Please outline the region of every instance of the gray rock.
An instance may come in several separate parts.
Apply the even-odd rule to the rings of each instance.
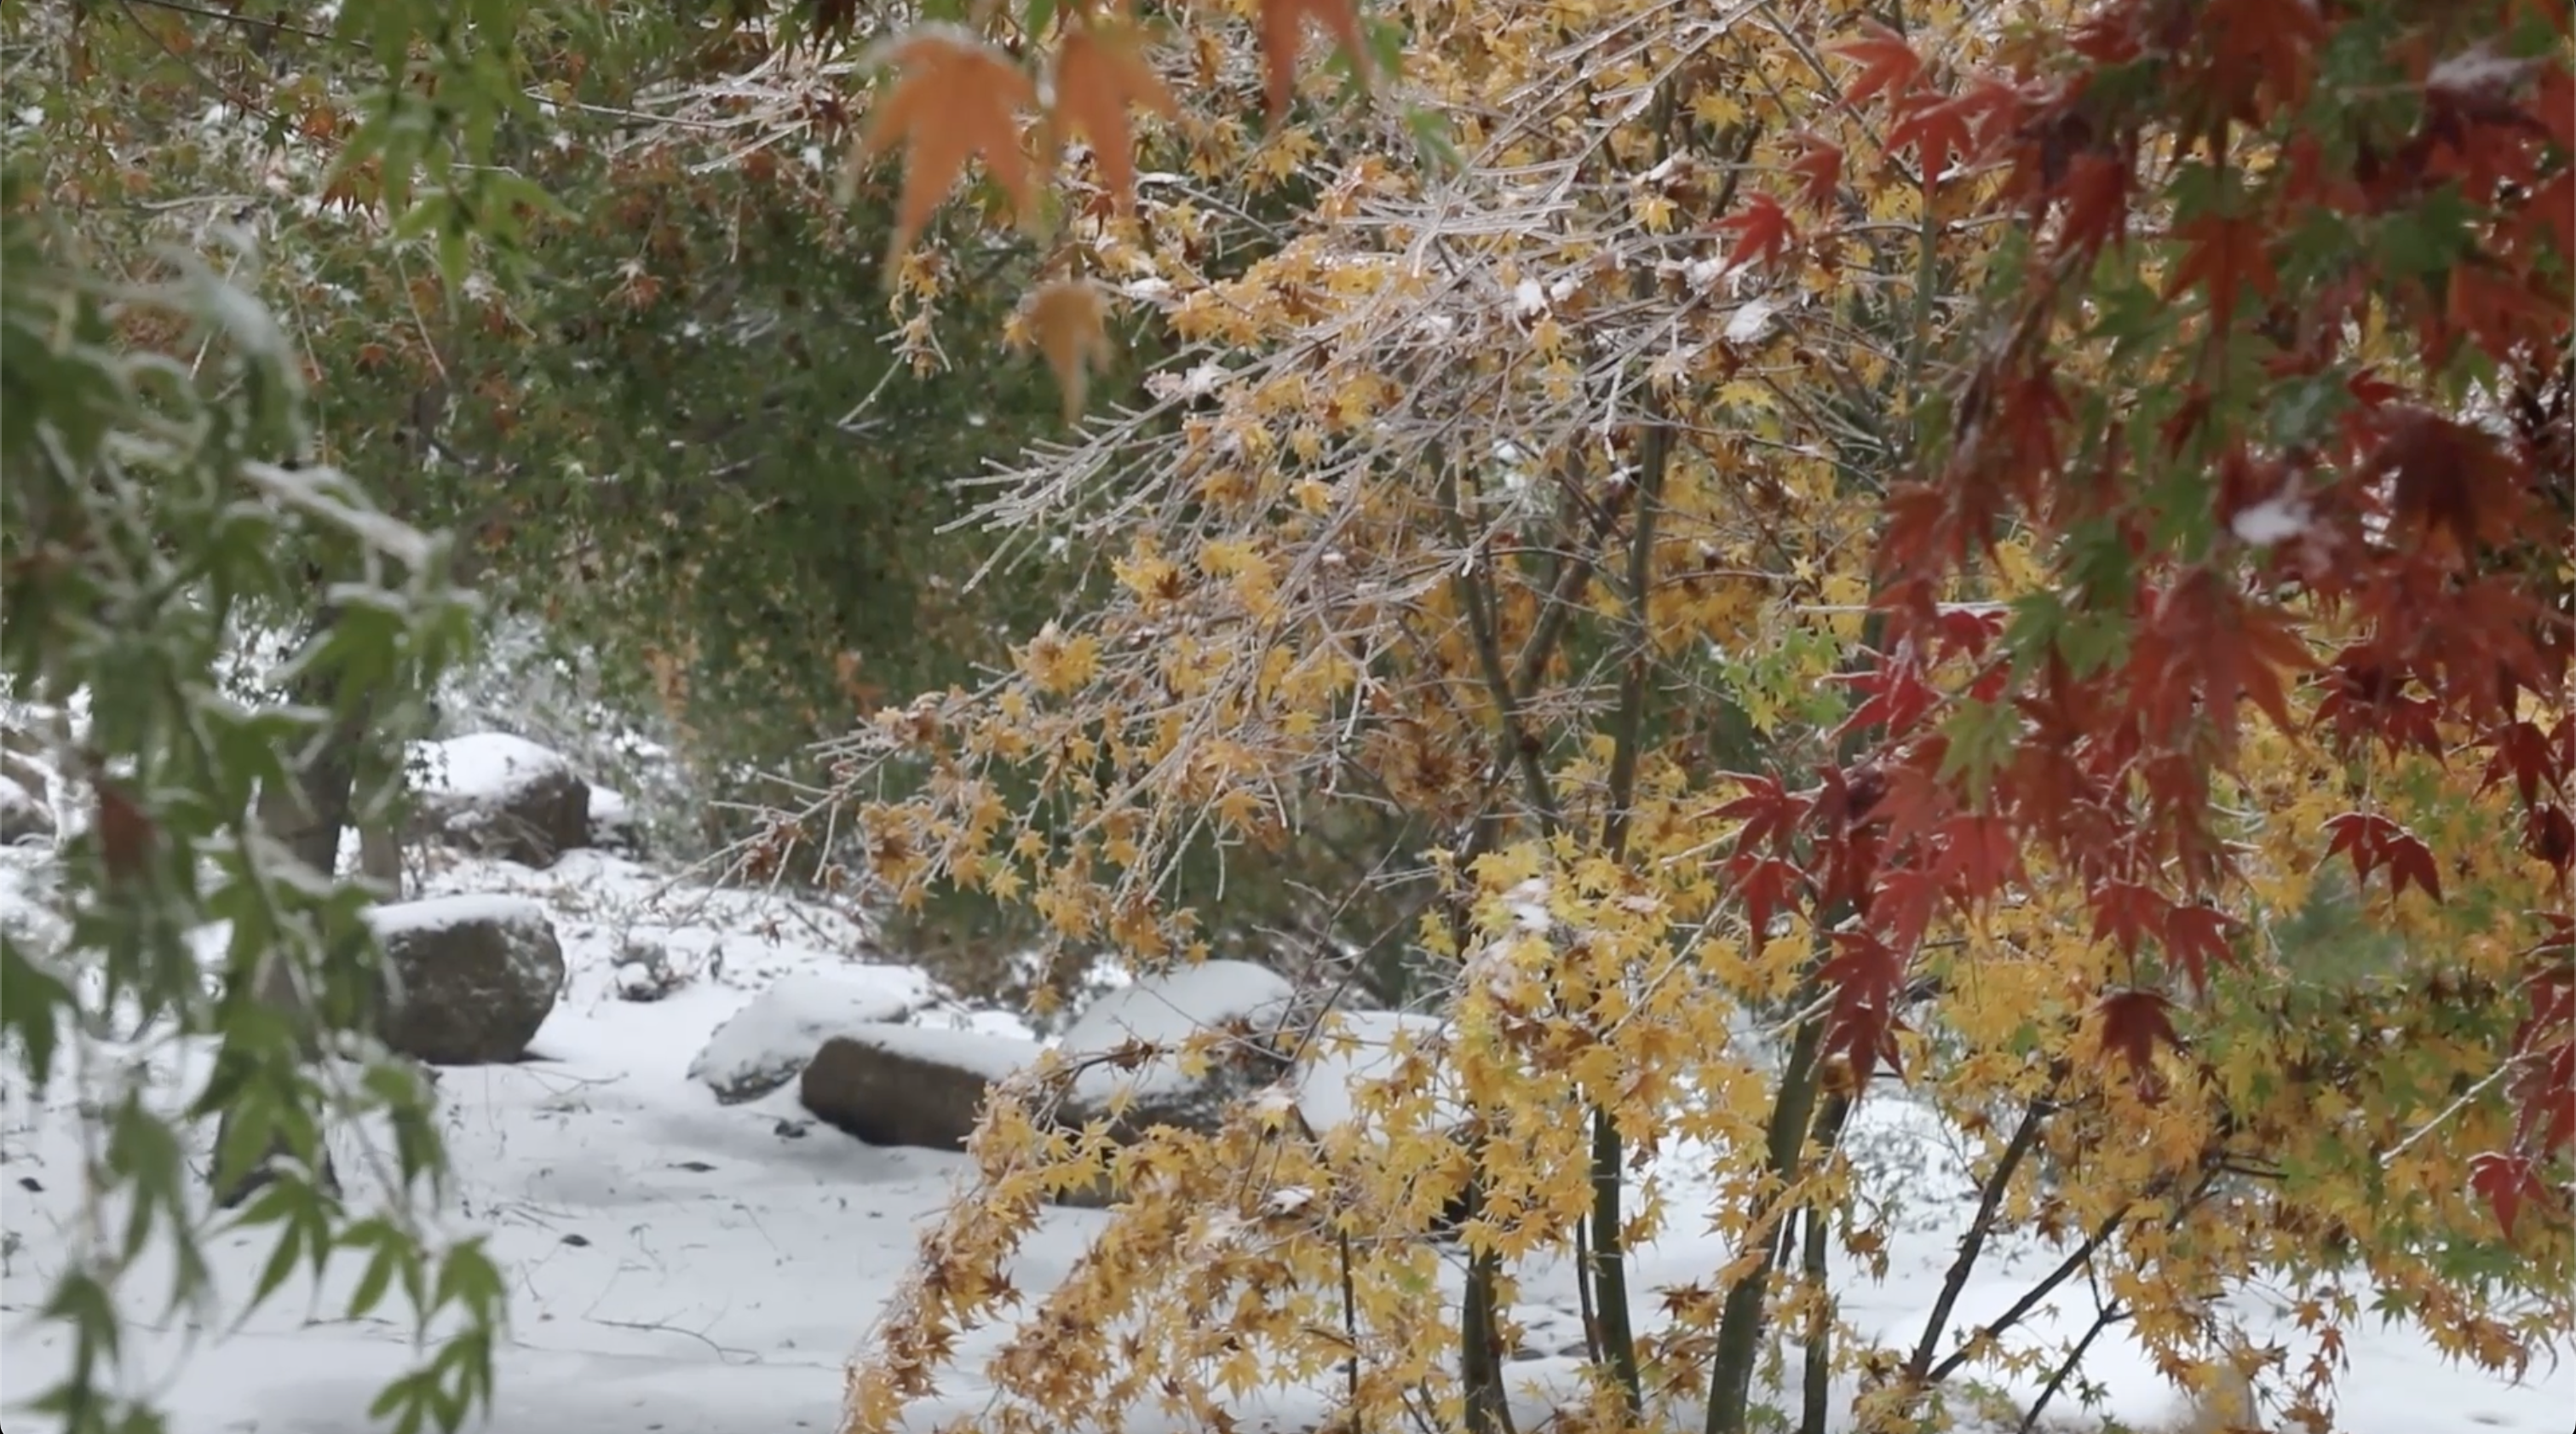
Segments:
[[[56,818],[43,797],[44,788],[40,785],[32,791],[13,776],[0,776],[0,845],[14,845],[24,841],[50,841],[57,833]]]
[[[961,1151],[992,1087],[1036,1060],[1042,1048],[1032,1042],[977,1032],[885,1025],[858,1029],[825,1041],[801,1074],[799,1102],[820,1119],[870,1144]]]
[[[372,915],[390,966],[390,989],[381,1034],[393,1050],[436,1065],[504,1064],[518,1061],[556,1003],[567,971],[560,944],[541,904],[518,896],[464,895],[379,906]]]
[[[471,852],[539,868],[551,866],[563,853],[591,843],[590,789],[562,756],[532,742],[502,733],[480,733],[428,745],[422,756],[428,774],[415,798],[414,835]]]

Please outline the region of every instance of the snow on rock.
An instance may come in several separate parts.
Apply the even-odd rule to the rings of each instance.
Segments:
[[[370,913],[390,966],[391,988],[383,1035],[390,1048],[436,1065],[484,1065],[517,1062],[556,1004],[567,970],[562,948],[543,905],[523,897],[475,894],[447,896],[381,906]]]
[[[1373,1087],[1401,1081],[1414,1071],[1447,1088],[1438,1057],[1448,1023],[1431,1016],[1394,1012],[1343,1012],[1330,1018],[1309,1044],[1294,1073],[1294,1099],[1309,1128],[1320,1134],[1351,1123],[1360,1113],[1362,1101]],[[1456,1124],[1465,1114],[1452,1088],[1436,1092],[1433,1121],[1443,1126]],[[1419,1057],[1417,1068],[1406,1056]]]
[[[1121,1133],[1132,1134],[1162,1123],[1211,1130],[1228,1102],[1276,1079],[1287,1065],[1277,1039],[1292,1013],[1297,993],[1286,979],[1264,967],[1240,961],[1209,961],[1143,978],[1099,998],[1065,1032],[1059,1049],[1069,1062],[1091,1062],[1075,1075],[1068,1102],[1070,1118],[1109,1117]],[[1219,1038],[1204,1075],[1185,1070],[1180,1047],[1203,1032]],[[1162,1052],[1135,1064],[1097,1059],[1138,1041]]]
[[[828,1039],[878,1024],[899,1022],[937,999],[940,992],[921,970],[906,966],[852,967],[845,972],[795,974],[780,979],[717,1029],[689,1070],[689,1076],[712,1089],[720,1103],[733,1104],[758,1098],[796,1078]]]
[[[817,1117],[871,1145],[962,1151],[992,1087],[1033,1063],[1042,1052],[1037,1043],[973,1031],[884,1025],[856,1029],[826,1040],[803,1070],[798,1093],[800,1103]]]
[[[622,793],[604,787],[590,786],[587,812],[588,834],[585,845],[600,849],[639,854],[642,849],[642,830],[628,800]]]
[[[509,734],[488,732],[414,746],[413,760],[424,773],[417,803],[420,832],[448,845],[538,868],[550,867],[563,853],[592,843],[591,791],[560,753]]]

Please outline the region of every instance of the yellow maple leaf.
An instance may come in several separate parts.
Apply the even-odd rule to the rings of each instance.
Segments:
[[[1058,378],[1068,423],[1079,417],[1083,408],[1090,368],[1108,363],[1113,355],[1105,327],[1106,305],[1097,287],[1085,279],[1053,282],[1040,289],[1030,298],[1027,323],[1038,347]]]
[[[1171,118],[1178,112],[1174,99],[1142,55],[1142,35],[1133,25],[1083,24],[1064,37],[1056,57],[1053,118],[1058,133],[1050,149],[1077,130],[1089,139],[1105,190],[1115,211],[1123,213],[1133,207],[1136,174],[1128,110],[1131,105]]]
[[[900,272],[899,261],[960,177],[969,158],[980,158],[1023,217],[1035,206],[1035,177],[1022,144],[1017,112],[1035,105],[1035,89],[1027,74],[1005,54],[955,26],[923,25],[885,43],[871,61],[895,65],[901,76],[872,108],[869,125],[852,153],[852,168],[901,142],[904,147],[904,181],[888,262],[889,275]]]

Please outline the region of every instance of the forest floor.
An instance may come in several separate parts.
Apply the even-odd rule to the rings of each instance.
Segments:
[[[853,928],[816,909],[754,894],[712,891],[601,853],[577,852],[549,872],[453,859],[429,878],[429,892],[517,891],[547,902],[570,965],[569,989],[521,1065],[442,1070],[438,1094],[457,1177],[454,1221],[485,1232],[512,1285],[511,1323],[487,1434],[780,1434],[837,1429],[845,1368],[907,1267],[916,1234],[965,1178],[959,1156],[866,1146],[809,1119],[789,1086],[758,1102],[723,1107],[687,1070],[713,1030],[780,975],[853,971]],[[416,1356],[404,1324],[338,1318],[358,1271],[349,1259],[310,1297],[298,1281],[230,1333],[138,1326],[127,1346],[180,1434],[358,1434],[373,1395]],[[0,1221],[10,1237],[0,1271],[0,1407],[11,1430],[47,1428],[20,1407],[63,1369],[64,1334],[33,1317],[81,1214],[75,1088],[61,1083],[40,1109],[13,1087],[0,1114]],[[2576,1405],[2576,1364],[2545,1368],[2519,1387],[2448,1363],[2410,1333],[2355,1327],[2339,1426],[2350,1434],[2564,1434]],[[1845,1318],[1907,1344],[1932,1304],[1973,1192],[1953,1134],[1901,1097],[1867,1104],[1855,1146],[1910,1192],[1881,1279],[1840,1271]],[[1524,1280],[1519,1429],[1534,1434],[1576,1375],[1582,1332],[1566,1270]],[[2083,1369],[2092,1405],[2060,1404],[2065,1427],[2174,1428],[2182,1400],[2135,1348],[2113,1335],[2099,1342]],[[1705,1280],[1726,1256],[1691,1213],[1693,1152],[1674,1148],[1659,1161],[1671,1231],[1638,1253],[1631,1281],[1641,1319],[1658,1308],[1657,1288]],[[1965,1292],[1954,1329],[1997,1314],[2058,1258],[2045,1250],[1993,1250]],[[1106,1215],[1054,1210],[1012,1276],[1032,1296],[1062,1276]],[[655,1002],[624,999],[617,967],[638,933],[698,961],[693,978]],[[1239,1409],[1245,1431],[1312,1429],[1328,1406],[1327,1389],[1283,1389]],[[229,1291],[249,1288],[273,1243],[270,1231],[218,1235],[215,1274]],[[2090,1324],[2093,1296],[2072,1280],[2022,1338],[2062,1345]],[[923,1428],[978,1410],[989,1394],[958,1376],[920,1414]],[[0,907],[18,899],[40,856],[0,852]],[[131,1309],[150,1312],[167,1284],[148,1267],[131,1284]],[[2271,1321],[2260,1291],[2238,1301],[2258,1323]],[[1008,1030],[1007,1013],[943,1018]],[[2278,1336],[2303,1358],[2302,1340],[2284,1324]],[[1133,1434],[1177,1428],[1141,1417]]]

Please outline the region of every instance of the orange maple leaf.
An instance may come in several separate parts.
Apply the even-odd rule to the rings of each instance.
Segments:
[[[1260,35],[1266,70],[1269,123],[1274,131],[1284,117],[1293,93],[1295,68],[1303,45],[1305,20],[1310,16],[1322,25],[1349,58],[1364,89],[1372,84],[1369,52],[1360,28],[1355,0],[1261,0]]]
[[[1065,35],[1056,58],[1053,113],[1059,141],[1078,130],[1089,139],[1105,190],[1119,213],[1132,208],[1136,181],[1132,136],[1127,113],[1130,104],[1170,118],[1177,112],[1172,96],[1142,55],[1141,34],[1133,26],[1086,24]]]
[[[1105,365],[1114,357],[1106,331],[1107,306],[1098,288],[1084,279],[1053,282],[1038,290],[1029,301],[1028,328],[1059,382],[1068,423],[1078,418],[1084,405],[1090,369]]]
[[[1022,144],[1016,112],[1035,105],[1035,89],[1027,74],[1005,54],[952,25],[923,25],[887,43],[873,61],[898,66],[902,76],[872,109],[868,127],[853,155],[854,162],[876,156],[900,140],[904,145],[904,182],[888,259],[889,278],[915,238],[957,182],[969,158],[980,158],[1023,216],[1035,205],[1035,177]]]

